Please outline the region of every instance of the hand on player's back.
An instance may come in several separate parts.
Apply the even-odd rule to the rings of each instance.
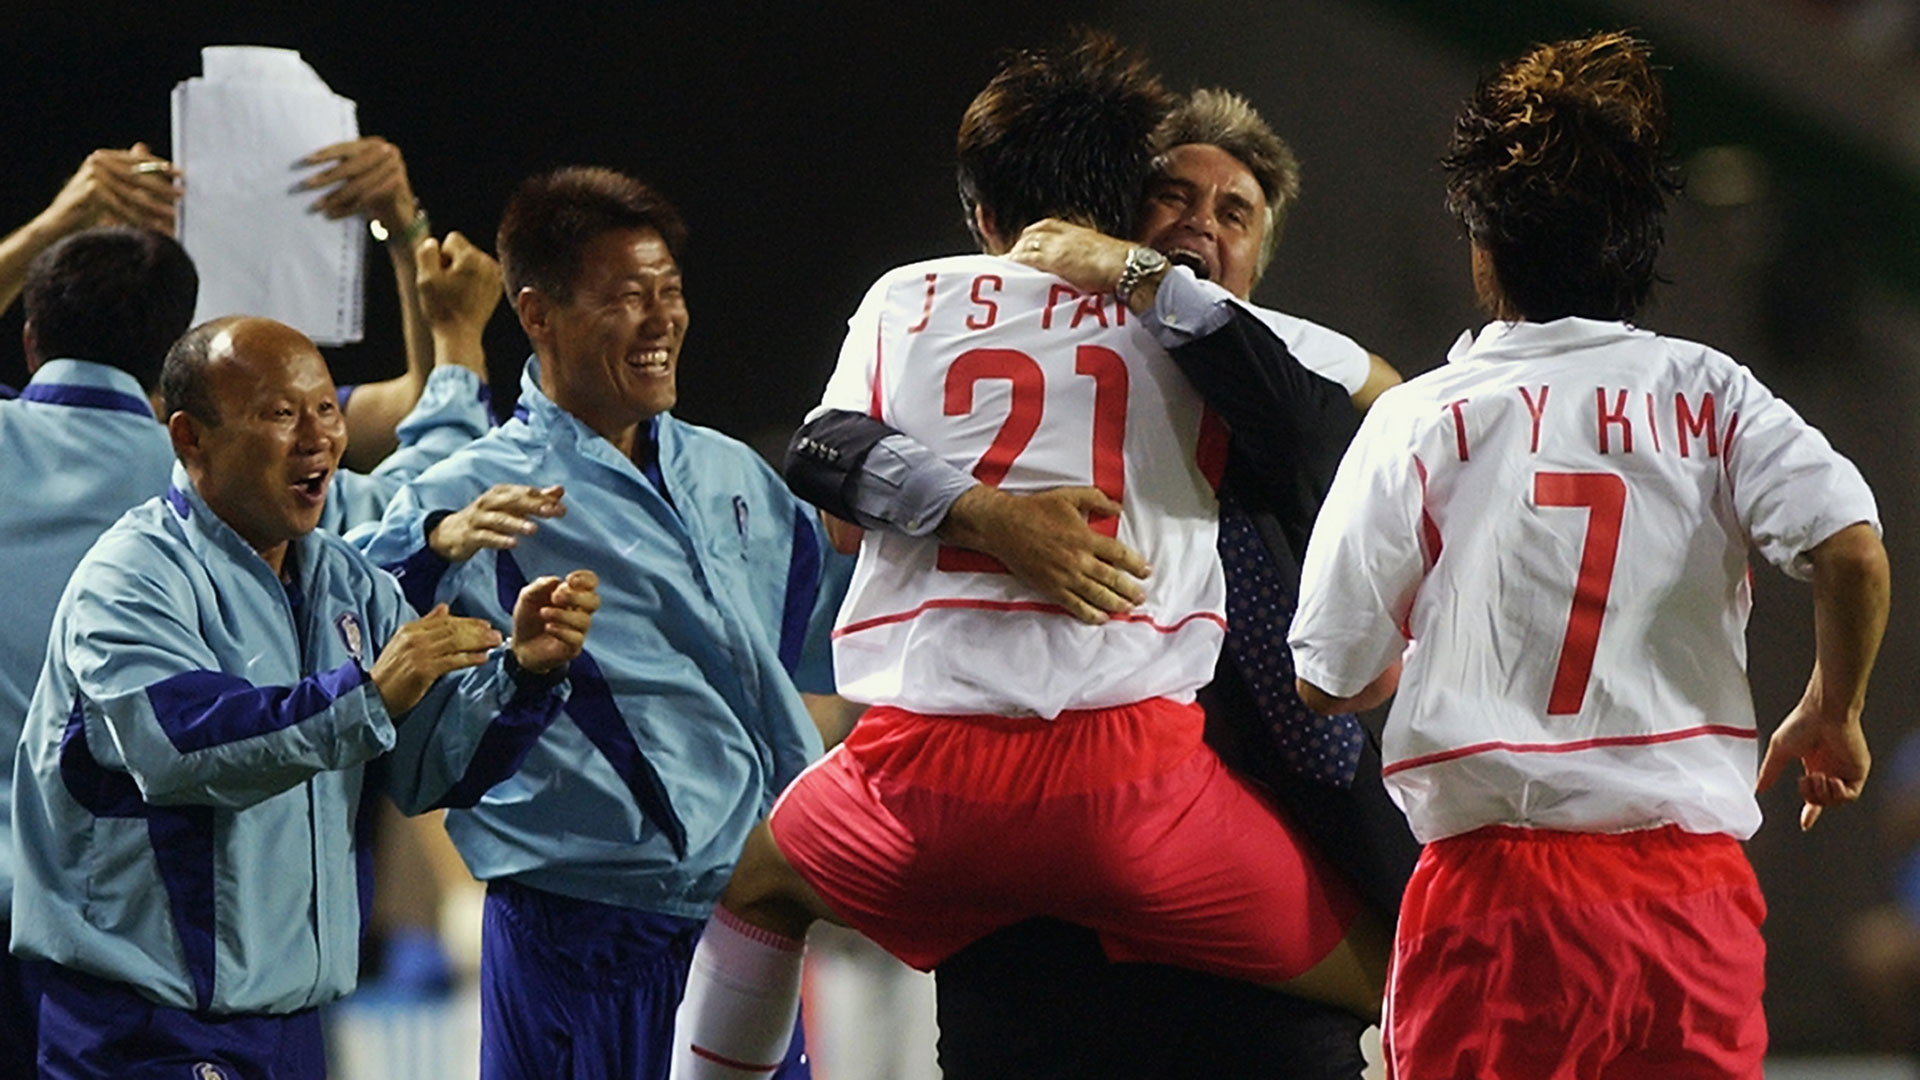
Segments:
[[[1144,558],[1121,542],[1092,530],[1088,517],[1116,516],[1122,508],[1096,488],[1078,486],[1015,495],[981,483],[963,494],[951,507],[939,535],[951,542],[995,557],[1020,581],[1061,605],[1082,622],[1099,625],[1139,604],[1146,597],[1141,582],[1151,571]]]

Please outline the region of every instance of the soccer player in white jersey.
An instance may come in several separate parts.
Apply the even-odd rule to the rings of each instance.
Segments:
[[[976,556],[929,540],[869,533],[835,637],[836,678],[842,694],[874,705],[846,741],[794,782],[753,837],[701,942],[676,1026],[674,1078],[762,1076],[778,1061],[794,1016],[802,935],[815,918],[840,918],[911,964],[925,969],[989,931],[1038,913],[1070,917],[1095,929],[1114,958],[1181,963],[1369,1010],[1368,961],[1352,892],[1313,858],[1277,815],[1204,746],[1194,691],[1211,678],[1224,620],[1207,436],[1199,399],[1125,305],[1133,288],[1090,294],[998,255],[1028,222],[1058,215],[1116,233],[1128,225],[1151,157],[1151,133],[1171,100],[1142,62],[1102,37],[1057,53],[1017,53],[969,106],[958,135],[962,199],[988,253],[909,265],[881,278],[858,310],[822,407],[865,408],[991,482],[1022,489],[1090,484],[1110,498],[1106,526],[1155,565],[1142,604],[1101,626],[1085,625]],[[1142,247],[1139,271],[1165,270],[1165,259]]]
[[[1670,181],[1663,96],[1643,44],[1618,33],[1536,47],[1482,83],[1457,119],[1448,158],[1449,204],[1471,238],[1475,287],[1495,321],[1455,347],[1448,365],[1383,395],[1343,462],[1309,546],[1292,641],[1303,694],[1319,709],[1367,706],[1400,684],[1385,733],[1383,772],[1425,849],[1403,904],[1385,1013],[1391,1076],[1760,1077],[1764,1050],[1762,897],[1739,844],[1761,824],[1754,792],[1802,761],[1803,828],[1826,806],[1856,799],[1870,764],[1859,715],[1887,613],[1888,576],[1873,497],[1855,468],[1741,365],[1709,347],[1650,333],[1627,323],[1650,291]],[[1788,573],[1813,580],[1817,656],[1804,697],[1775,733],[1756,777],[1757,726],[1745,674],[1748,555],[1753,549]]]

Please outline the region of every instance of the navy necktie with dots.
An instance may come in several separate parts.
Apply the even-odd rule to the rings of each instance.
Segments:
[[[1218,546],[1225,574],[1228,625],[1225,646],[1258,706],[1286,767],[1303,778],[1344,788],[1352,785],[1365,736],[1357,717],[1351,714],[1317,715],[1298,698],[1293,661],[1286,636],[1293,613],[1292,590],[1286,589],[1254,522],[1234,500],[1222,498]]]

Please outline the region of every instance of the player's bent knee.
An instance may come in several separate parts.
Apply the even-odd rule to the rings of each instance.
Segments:
[[[1302,974],[1277,984],[1277,988],[1294,995],[1345,1009],[1364,1019],[1377,1022],[1380,1016],[1385,984],[1387,962],[1391,946],[1391,935],[1372,912],[1363,910],[1356,915],[1345,936],[1327,955]]]
[[[744,921],[793,939],[802,939],[812,922],[832,916],[818,896],[780,850],[764,820],[752,830],[722,898],[721,905]]]

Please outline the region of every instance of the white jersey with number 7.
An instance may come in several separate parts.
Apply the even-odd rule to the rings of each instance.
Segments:
[[[1749,837],[1761,823],[1754,790],[1759,744],[1745,668],[1749,549],[1804,579],[1807,550],[1854,522],[1878,523],[1874,498],[1854,466],[1743,367],[1716,350],[1616,323],[1567,318],[1548,323],[1495,323],[1455,346],[1448,365],[1388,392],[1374,406],[1340,468],[1304,559],[1302,600],[1290,634],[1300,675],[1333,695],[1353,695],[1404,649],[1406,662],[1383,742],[1386,782],[1423,843],[1495,823],[1605,833],[1673,823],[1688,831]]]
[[[1153,568],[1143,605],[1103,626],[1086,626],[1020,584],[991,559],[926,539],[869,531],[834,635],[838,691],[851,699],[932,714],[981,713],[1054,717],[1066,709],[1104,708],[1162,696],[1186,701],[1211,678],[1224,627],[1224,585],[1215,547],[1217,508],[1213,482],[1225,438],[1163,349],[1109,294],[1083,295],[1056,277],[990,256],[959,256],[901,267],[876,282],[857,311],[821,407],[869,412],[989,483],[1013,491],[1093,485],[1123,505],[1122,515],[1092,524],[1142,553]]]

